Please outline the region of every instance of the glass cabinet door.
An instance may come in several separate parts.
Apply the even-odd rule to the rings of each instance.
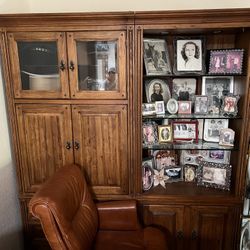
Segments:
[[[99,31],[97,32],[80,32],[68,33],[67,36],[69,59],[69,73],[71,93],[72,98],[110,99],[126,99],[126,65],[125,32],[117,31],[106,32],[104,31]]]
[[[8,37],[10,44],[10,48],[11,68],[13,77],[14,89],[15,98],[69,98],[69,90],[67,84],[66,54],[66,50],[64,33],[54,32],[28,32],[26,33],[9,33]]]

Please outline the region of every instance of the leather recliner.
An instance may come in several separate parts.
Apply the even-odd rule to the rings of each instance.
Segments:
[[[136,206],[136,201],[132,200],[117,201],[94,203],[87,186],[84,176],[78,166],[72,164],[60,168],[38,191],[31,200],[29,204],[29,208],[31,213],[40,220],[45,235],[52,249],[57,250],[87,250],[91,249],[100,250],[138,250],[142,249],[153,250],[163,250],[167,249],[167,245],[164,233],[157,228],[151,227],[147,227],[143,228],[138,222]]]

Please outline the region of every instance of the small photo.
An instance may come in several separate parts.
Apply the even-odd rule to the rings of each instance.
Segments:
[[[176,152],[173,150],[157,150],[153,152],[154,160],[154,165],[157,170],[160,170],[164,168],[169,168],[177,165],[178,159]]]
[[[201,163],[200,162],[206,159],[208,152],[205,150],[183,150],[181,151],[180,160],[180,164],[183,165],[193,165],[197,166]]]
[[[152,121],[153,122],[144,122],[142,126],[142,132],[143,144],[146,145],[150,145],[154,144],[158,142],[157,125],[156,123]]]
[[[174,121],[172,122],[173,130],[173,140],[176,141],[193,141],[197,143],[198,141],[198,124],[197,120],[195,121]]]
[[[184,178],[185,182],[195,182],[196,180],[196,167],[191,165],[185,165],[184,168]]]
[[[205,119],[204,126],[204,140],[208,142],[219,142],[220,130],[226,128],[228,128],[228,119]]]
[[[221,104],[221,100],[218,96],[214,95],[210,95],[212,96],[208,96],[208,113],[211,114],[219,114],[220,112]]]
[[[177,74],[180,73],[185,73],[189,72],[196,73],[200,73],[204,72],[204,40],[203,38],[179,38],[177,37],[174,42],[175,42],[175,69]]]
[[[172,142],[172,126],[170,125],[159,125],[158,127],[159,143],[163,143]]]
[[[147,191],[148,190],[153,186],[154,178],[153,166],[153,162],[152,158],[150,159],[144,159],[142,162],[142,177],[143,191]]]
[[[169,168],[165,168],[164,173],[166,182],[170,183],[171,182],[175,182],[182,181],[183,179],[183,170],[181,166],[174,166],[176,167]]]
[[[142,115],[144,116],[151,115],[155,115],[156,113],[156,108],[155,103],[143,103],[142,106]]]
[[[194,113],[197,114],[206,114],[208,111],[208,96],[202,95],[197,95],[196,97],[195,95],[194,108]]]
[[[222,98],[221,113],[222,115],[227,116],[233,117],[237,115],[238,111],[238,109],[237,104],[240,97],[238,95],[234,95],[230,94],[231,95],[225,96]]]
[[[178,101],[178,113],[181,114],[191,114],[191,111],[192,105],[191,101]]]
[[[234,77],[232,76],[204,76],[206,77],[202,77],[202,95],[206,95],[209,96],[214,95],[218,97],[218,98],[222,98],[222,96],[225,96],[229,94],[229,93],[233,93],[234,89]]]
[[[219,145],[228,146],[234,146],[234,143],[235,133],[232,129],[228,128],[224,129],[222,129],[220,130]]]
[[[178,111],[178,103],[175,99],[171,98],[167,103],[167,111],[171,114],[176,114]]]
[[[167,48],[167,44],[165,40],[161,39],[145,39],[143,40],[144,48],[144,58],[146,73],[148,75],[168,75],[172,73],[169,57],[169,54]]]
[[[189,101],[187,100],[193,101],[194,97],[194,96],[196,93],[196,88],[197,80],[194,78],[174,78],[172,82],[173,82],[172,89],[172,98],[173,98],[180,101]]]
[[[226,69],[226,73],[229,74],[242,74],[242,69],[243,57],[243,53],[244,53],[243,49],[238,49],[240,50],[228,50],[227,53]]]
[[[230,158],[231,152],[226,150],[209,150],[208,152],[208,156],[206,157],[206,161],[211,162],[223,163],[228,164],[230,163]]]
[[[147,100],[148,103],[153,102],[160,101],[164,101],[165,105],[171,97],[169,86],[166,80],[158,79],[153,79],[151,80],[147,80],[145,83],[145,88]]]
[[[164,101],[156,101],[155,104],[156,114],[165,114],[165,108]]]

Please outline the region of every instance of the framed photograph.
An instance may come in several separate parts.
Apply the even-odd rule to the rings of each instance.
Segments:
[[[204,123],[204,119],[197,119],[198,123],[198,139],[202,140],[203,138]]]
[[[143,103],[142,106],[142,115],[144,116],[151,115],[155,115],[156,113],[156,108],[155,103]]]
[[[204,133],[203,137],[205,141],[212,142],[219,142],[219,138],[220,132],[221,129],[228,128],[228,119],[205,119],[204,126]]]
[[[142,131],[143,145],[150,145],[154,144],[158,142],[157,125],[155,122],[151,121],[152,122],[144,122],[142,126]]]
[[[196,95],[194,101],[194,113],[197,114],[206,114],[208,111],[208,96],[204,95]]]
[[[244,50],[242,49],[223,49],[221,50],[212,50],[210,51],[209,64],[209,74],[242,74],[242,69]]]
[[[160,101],[164,101],[165,105],[171,97],[169,86],[166,80],[158,79],[153,79],[151,80],[147,80],[145,83],[145,88],[147,100],[148,103],[153,102]]]
[[[231,174],[232,167],[228,164],[214,163],[203,161],[200,165],[197,170],[197,184],[200,185],[207,187],[220,188],[218,189],[230,190]]]
[[[220,163],[229,164],[230,162],[230,157],[231,153],[230,151],[222,150],[209,150],[206,152],[208,152],[206,157],[205,160],[209,162],[213,162]]]
[[[220,98],[234,92],[234,77],[232,76],[203,76],[202,79],[202,95],[205,95],[210,96],[214,95]]]
[[[175,56],[175,66],[174,68],[176,72],[176,74],[181,73],[189,73],[187,72],[201,74],[205,72],[205,60],[204,55],[205,57],[204,48],[205,48],[204,43],[204,38],[200,37],[198,38],[178,37],[174,40]]]
[[[178,101],[178,113],[181,114],[191,114],[191,111],[192,105],[191,101]]]
[[[235,133],[232,129],[228,128],[224,128],[226,129],[221,129],[220,132],[219,141],[219,145],[228,146],[234,146],[234,143]]]
[[[176,152],[173,150],[155,150],[153,154],[154,158],[154,165],[157,170],[160,170],[164,168],[169,168],[177,165],[178,159]]]
[[[224,96],[222,97],[222,101],[221,110],[220,110],[222,115],[231,117],[235,117],[237,114],[238,113],[238,109],[237,104],[240,97],[239,98],[239,95],[228,94],[230,95]]]
[[[196,95],[196,90],[197,80],[194,78],[174,78],[172,81],[172,98],[182,101],[186,101],[190,100],[193,101],[194,97],[195,93]]]
[[[172,126],[170,125],[159,125],[158,128],[159,143],[165,143],[172,142],[173,138],[172,137]]]
[[[174,166],[176,167],[169,168],[165,168],[164,171],[165,179],[167,183],[174,182],[182,181],[183,179],[183,170],[182,166]]]
[[[144,159],[142,162],[142,177],[143,191],[146,191],[152,188],[154,180],[153,163],[153,159],[151,158],[149,159]]]
[[[212,96],[208,96],[208,113],[211,114],[219,114],[220,112],[221,104],[221,100],[218,96],[214,95],[210,95]]]
[[[171,98],[167,103],[167,111],[171,114],[176,114],[178,111],[178,103],[175,99]]]
[[[173,130],[173,140],[176,141],[192,141],[197,143],[198,141],[198,124],[197,120],[193,121],[174,121],[172,122]]]
[[[155,104],[155,108],[157,116],[159,114],[165,114],[165,106],[164,101],[156,101]]]
[[[184,168],[184,178],[185,182],[195,182],[196,180],[196,166],[190,165],[185,165]]]
[[[165,40],[161,39],[145,39],[143,40],[144,48],[144,58],[146,73],[148,75],[168,75],[172,73],[171,67],[170,65],[169,54],[167,48],[167,44]]]
[[[205,160],[208,154],[208,151],[204,150],[183,150],[181,151],[180,160],[180,164],[182,165],[186,165],[186,164],[190,165],[194,165],[198,166],[199,165],[201,161]]]

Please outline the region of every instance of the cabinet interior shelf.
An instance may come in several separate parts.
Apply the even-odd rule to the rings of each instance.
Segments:
[[[156,149],[183,150],[225,150],[234,151],[232,150],[237,150],[237,148],[236,146],[230,147],[232,146],[222,146],[215,142],[207,142],[203,140],[198,140],[198,143],[190,143],[187,141],[188,142],[178,143],[160,143],[149,145],[143,145],[143,149],[158,150]]]

